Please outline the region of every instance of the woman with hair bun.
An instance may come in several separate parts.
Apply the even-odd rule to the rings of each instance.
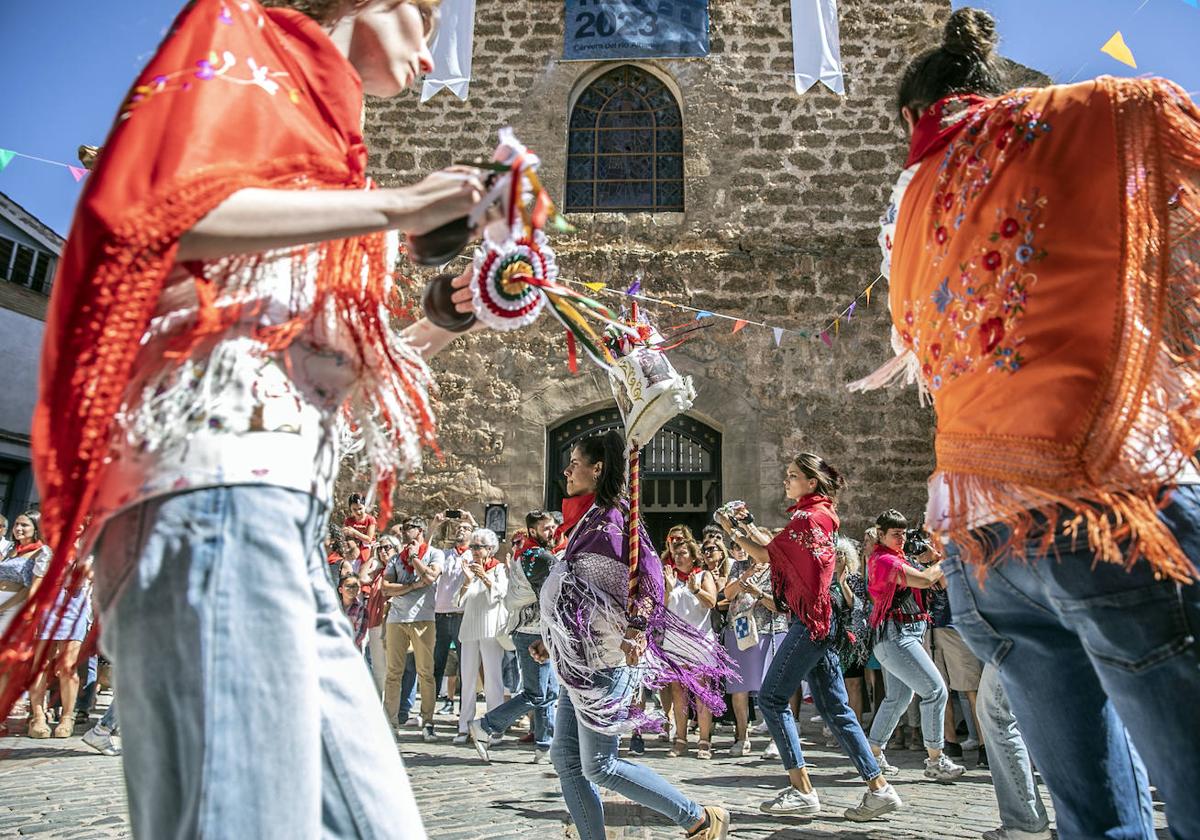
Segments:
[[[591,500],[591,505],[571,532],[565,553],[553,567],[540,593],[543,640],[529,649],[538,661],[551,660],[563,690],[559,700],[551,757],[559,776],[566,804],[581,840],[605,840],[604,813],[597,786],[605,787],[665,816],[698,840],[725,840],[730,816],[723,807],[698,805],[648,768],[617,757],[620,735],[638,728],[653,729],[662,726],[635,703],[643,686],[656,689],[672,682],[715,712],[723,708],[720,692],[714,690],[729,673],[727,660],[710,635],[689,625],[666,609],[662,565],[644,528],[641,532],[638,599],[629,604],[629,561],[624,438],[611,430],[603,435],[585,438],[573,448],[565,472],[567,496]]]
[[[1193,463],[1200,427],[1200,111],[1180,87],[1162,78],[1101,78],[1065,85],[1006,91],[994,19],[985,11],[963,7],[950,15],[941,44],[916,56],[899,79],[897,109],[911,133],[909,154],[881,231],[897,357],[856,387],[916,382],[931,395],[937,416],[936,469],[930,479],[926,524],[949,545],[942,563],[956,627],[979,659],[996,666],[1034,758],[1053,795],[1058,829],[1063,837],[1151,836],[1154,832],[1147,774],[1155,780],[1173,836],[1200,837],[1200,753],[1178,749],[1200,732],[1200,705],[1168,700],[1200,694],[1200,590],[1195,584],[1200,546],[1200,477]]]
[[[843,812],[849,820],[868,821],[898,809],[903,804],[896,790],[887,782],[850,707],[837,655],[833,650],[834,634],[831,593],[839,519],[835,509],[835,496],[845,483],[841,475],[818,455],[802,452],[787,464],[784,482],[785,496],[792,501],[788,526],[774,536],[752,524],[744,507],[734,520],[720,511],[715,519],[755,561],[770,564],[773,593],[792,611],[792,623],[770,665],[759,692],[760,708],[789,777],[789,786],[759,807],[764,813],[786,815],[819,813],[821,804],[807,772],[796,723],[788,701],[806,679],[809,683],[816,708],[868,786],[860,804]]]

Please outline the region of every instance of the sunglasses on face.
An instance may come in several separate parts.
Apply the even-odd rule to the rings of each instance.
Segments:
[[[348,591],[356,591],[361,589],[361,586],[358,584],[346,584],[343,588]]]
[[[483,544],[469,544],[469,548],[473,550],[486,550],[491,547]]]
[[[716,554],[720,551],[713,547],[708,547],[702,550],[702,554],[706,556]]]

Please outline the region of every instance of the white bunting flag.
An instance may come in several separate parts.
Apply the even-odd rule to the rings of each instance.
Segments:
[[[440,7],[440,21],[431,48],[435,68],[423,82],[420,100],[424,103],[442,89],[448,89],[462,100],[466,101],[471,77],[475,7],[475,0],[444,0]]]
[[[837,94],[844,95],[845,91],[839,36],[836,0],[791,0],[792,29],[794,58],[794,75],[796,87],[799,93],[803,93],[820,81]]]

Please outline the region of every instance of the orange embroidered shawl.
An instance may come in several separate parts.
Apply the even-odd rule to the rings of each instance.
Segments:
[[[0,712],[8,709],[38,669],[45,667],[45,650],[34,648],[33,631],[53,607],[59,590],[80,585],[82,570],[73,561],[73,540],[89,509],[139,346],[172,266],[180,237],[231,194],[245,188],[308,189],[365,188],[367,152],[361,133],[362,91],[358,74],[315,21],[293,10],[261,8],[257,2],[194,0],[182,12],[129,93],[81,197],[50,301],[43,349],[40,392],[32,433],[36,475],[42,499],[42,529],[55,557],[43,583],[0,640]],[[424,391],[427,370],[413,354],[398,350],[389,318],[393,295],[382,234],[343,239],[311,247],[320,252],[315,300],[261,337],[268,348],[283,348],[321,313],[332,310],[360,353],[364,375],[375,389],[360,413],[378,418],[390,450],[411,449],[413,436],[432,444],[432,418]],[[200,315],[177,352],[182,356],[203,336],[219,333],[238,320],[239,306],[215,307],[218,288],[195,271]],[[384,482],[381,502],[390,504],[390,482]]]
[[[1200,437],[1200,113],[1181,89],[1166,80],[1100,79],[1080,84],[1021,90],[974,105],[952,142],[926,157],[903,196],[893,251],[890,296],[894,325],[906,347],[914,353],[937,410],[936,475],[949,489],[948,519],[941,533],[961,545],[968,560],[990,560],[970,532],[981,512],[1010,526],[1015,544],[1042,518],[1087,536],[1100,559],[1132,565],[1143,557],[1165,576],[1192,580],[1196,570],[1157,516],[1159,491],[1191,461]]]

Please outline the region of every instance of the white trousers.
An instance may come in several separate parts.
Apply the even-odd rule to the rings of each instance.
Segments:
[[[504,650],[495,638],[478,641],[459,641],[460,672],[460,715],[458,727],[459,732],[467,732],[468,723],[476,716],[476,696],[479,668],[482,660],[484,675],[484,690],[487,711],[492,711],[504,702],[504,690],[502,668]]]

